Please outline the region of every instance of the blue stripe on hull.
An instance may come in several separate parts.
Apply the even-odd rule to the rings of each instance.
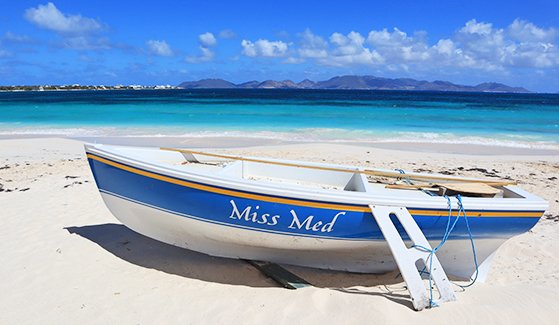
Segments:
[[[268,202],[225,195],[201,190],[167,182],[130,172],[93,159],[88,159],[98,187],[100,191],[186,217],[195,217],[199,220],[235,227],[245,228],[261,231],[302,236],[351,240],[383,240],[383,237],[371,213],[317,208],[279,203]],[[510,217],[495,217],[469,218],[473,235],[477,238],[507,238],[526,231],[533,227],[540,218]],[[445,231],[448,217],[421,215],[415,214],[414,218],[429,240],[441,239]],[[464,220],[460,220],[449,239],[462,239],[468,236]],[[398,229],[405,239],[405,232],[400,225]]]

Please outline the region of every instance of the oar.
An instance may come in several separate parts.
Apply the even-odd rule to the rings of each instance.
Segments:
[[[388,184],[384,187],[390,189],[404,189],[409,190],[428,189],[433,189],[435,188],[434,186],[436,185],[422,184],[424,185],[408,184]]]
[[[407,173],[407,172],[403,174],[398,171],[388,171],[378,170],[366,169],[361,172],[368,175],[388,177],[391,178],[400,178],[418,180],[433,180],[455,182],[478,183],[482,183],[494,186],[516,185],[517,183],[513,181],[498,181],[488,180],[473,178],[467,178],[447,176],[432,174],[431,175],[415,173]]]
[[[516,185],[516,182],[512,181],[496,181],[472,178],[466,178],[437,175],[430,175],[415,173],[402,173],[398,171],[394,171],[374,169],[361,169],[357,167],[353,168],[345,167],[333,167],[308,165],[297,163],[284,162],[261,159],[219,154],[183,149],[160,147],[161,150],[180,152],[184,154],[192,155],[193,154],[223,159],[244,161],[292,167],[306,168],[310,169],[330,171],[355,173],[359,173],[372,176],[379,176],[393,178],[402,178],[418,180],[433,180],[459,182],[476,183],[483,183],[494,186]]]

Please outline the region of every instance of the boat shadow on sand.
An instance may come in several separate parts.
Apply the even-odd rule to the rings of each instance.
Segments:
[[[135,265],[160,271],[188,278],[217,283],[255,287],[279,287],[276,283],[261,273],[251,265],[241,260],[217,257],[212,256],[169,245],[141,235],[120,224],[107,223],[94,225],[64,227],[69,233],[78,235],[95,243],[113,255]],[[315,287],[332,289],[347,293],[382,296],[395,302],[411,307],[412,305],[399,273],[395,272],[379,275],[350,273],[346,272],[322,270],[310,268],[284,265],[285,268],[309,282]]]

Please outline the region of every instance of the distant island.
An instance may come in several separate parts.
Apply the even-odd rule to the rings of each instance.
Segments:
[[[66,85],[32,85],[0,86],[0,92],[11,91],[62,91],[85,90],[154,90],[177,89],[338,89],[349,90],[353,89],[370,90],[432,91],[467,92],[512,93],[532,93],[523,87],[512,87],[500,83],[490,82],[483,83],[473,86],[455,84],[447,81],[429,81],[406,78],[388,78],[369,76],[347,75],[343,76],[337,76],[324,81],[313,81],[306,79],[297,83],[290,80],[276,81],[277,80],[252,81],[236,84],[223,79],[203,79],[196,81],[184,81],[177,86],[165,85],[148,86],[144,85],[82,85],[78,84]]]
[[[377,90],[397,90],[420,91],[445,91],[468,92],[488,92],[519,93],[531,93],[527,89],[520,87],[512,87],[500,83],[490,82],[483,83],[473,86],[455,84],[447,81],[433,81],[417,80],[409,78],[397,78],[395,79],[371,76],[367,76],[345,75],[346,76],[337,76],[327,80],[316,82],[306,79],[298,83],[288,80],[281,81],[271,80],[267,80],[262,82],[256,81],[250,81],[237,84],[221,79],[204,79],[196,81],[187,81],[180,84],[176,87],[186,89],[216,89],[235,88],[240,89],[244,88],[257,89],[354,89]]]

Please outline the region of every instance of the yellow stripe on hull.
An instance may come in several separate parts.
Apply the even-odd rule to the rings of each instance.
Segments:
[[[334,203],[324,203],[308,201],[297,199],[281,198],[258,194],[247,193],[235,190],[221,188],[209,185],[200,184],[157,174],[125,165],[88,153],[86,157],[120,169],[136,174],[166,182],[186,187],[219,194],[242,198],[262,201],[300,206],[335,210],[342,211],[365,212],[370,213],[370,208],[367,206],[357,206]],[[468,217],[541,217],[542,213],[530,211],[522,212],[496,212],[474,211],[468,211]],[[410,214],[420,216],[448,216],[448,211],[444,210],[432,210],[410,209]],[[458,211],[453,211],[452,215],[457,216]]]

